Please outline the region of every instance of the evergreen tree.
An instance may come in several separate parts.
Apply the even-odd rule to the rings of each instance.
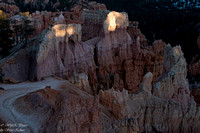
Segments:
[[[13,26],[14,36],[14,40],[16,43],[17,45],[19,43],[22,38],[21,34],[22,30],[22,24],[17,24],[16,22]]]
[[[11,38],[12,38],[13,31],[11,29],[9,24],[9,20],[5,14],[4,15],[3,11],[0,10],[0,43],[1,53],[0,53],[3,57],[9,54],[9,49],[13,48],[12,47],[13,42]]]
[[[26,45],[29,37],[29,36],[33,35],[34,29],[34,28],[31,24],[31,20],[29,18],[25,17],[24,18],[22,28],[22,34],[25,40]]]
[[[32,24],[31,23],[31,19],[30,21],[31,17],[31,14],[30,16],[29,12],[26,12],[19,14],[24,17],[22,19],[22,23],[19,27],[21,28],[21,33],[20,33],[22,37],[23,41],[24,39],[26,44],[27,44],[28,39],[32,34],[33,36],[34,30],[34,28]]]

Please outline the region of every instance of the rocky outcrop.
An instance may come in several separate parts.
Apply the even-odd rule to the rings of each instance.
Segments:
[[[84,11],[83,12],[81,16],[82,22],[83,22],[82,29],[82,36],[83,34],[82,40],[85,41],[86,41],[95,37],[102,37],[104,36],[103,25],[103,24],[106,19],[107,15],[110,12],[106,10],[94,11],[86,11],[88,10]]]
[[[109,111],[111,111],[116,118],[123,118],[126,113],[128,112],[126,112],[128,109],[127,102],[129,97],[128,96],[128,91],[124,89],[123,89],[121,93],[118,89],[118,91],[115,91],[112,87],[112,89],[104,91],[101,90],[99,93],[100,101]]]
[[[139,88],[139,84],[142,80],[143,76],[147,71],[151,71],[155,76],[153,77],[154,83],[162,72],[163,65],[162,67],[164,53],[164,49],[165,43],[160,40],[159,41],[155,41],[152,47],[148,47],[145,37],[136,26],[132,26],[128,27],[128,18],[126,13],[120,13],[105,11],[85,11],[82,15],[83,25],[82,29],[83,33],[83,40],[85,40],[96,37],[101,37],[98,43],[96,43],[95,48],[96,53],[95,58],[95,62],[97,66],[97,76],[99,83],[99,89],[107,89],[112,87],[112,86],[116,89],[120,90],[124,88],[128,89],[132,93],[136,92]],[[112,24],[114,29],[109,32],[109,28],[112,29]],[[104,27],[102,30],[102,23]]]
[[[80,43],[81,37],[81,28],[80,24],[69,24],[68,26],[64,25],[57,25],[52,28],[52,30],[47,30],[43,31],[41,35],[32,39],[27,47],[14,53],[14,54],[4,60],[1,60],[1,66],[2,72],[4,75],[3,81],[8,78],[13,78],[19,81],[34,80],[39,80],[43,77],[54,75],[59,77],[66,78],[66,79],[73,75],[74,72],[79,73],[86,73],[88,76],[91,85],[96,81],[96,75],[94,59],[93,48],[85,43]],[[40,40],[40,43],[37,42]],[[15,71],[12,70],[15,69]]]
[[[128,25],[129,25],[128,14],[124,12],[120,13],[114,11],[110,12],[107,16],[106,21],[105,19],[103,27],[104,28],[104,32],[107,33],[110,31],[115,31],[117,28],[122,29],[127,29]]]
[[[124,115],[123,119],[119,119],[108,118],[106,119],[106,115],[102,115],[104,118],[103,127],[107,127],[108,128],[103,128],[104,132],[119,132],[124,130],[127,132],[196,132],[200,129],[198,128],[199,120],[199,108],[196,108],[196,107],[195,103],[192,103],[192,104],[185,116],[183,116],[182,111],[180,104],[172,100],[166,100],[150,95],[144,91],[142,91],[137,94],[132,94],[132,95],[128,101],[127,106],[128,104],[128,109]],[[104,111],[107,116],[107,113],[104,109]],[[108,124],[104,121],[109,121]],[[189,120],[191,122],[186,122]]]
[[[40,34],[42,31],[50,26],[51,26],[52,22],[51,19],[51,12],[42,12],[36,11],[36,12],[32,14],[32,20],[34,24],[35,34],[36,35]]]
[[[123,132],[121,131],[128,132],[197,132],[200,130],[198,126],[200,117],[199,112],[200,114],[200,108],[196,106],[196,103],[192,100],[188,101],[188,103],[186,113],[182,101],[175,99],[167,99],[162,95],[158,97],[153,95],[152,94],[151,90],[153,89],[153,93],[154,95],[154,89],[151,84],[153,75],[151,73],[147,73],[144,77],[140,87],[141,88],[139,92],[135,94],[127,94],[125,100],[121,100],[124,101],[120,103],[118,99],[124,99],[124,92],[118,92],[114,90],[108,90],[100,92],[100,102],[103,106],[102,109],[103,113],[102,117],[103,121],[103,131],[106,132]],[[121,115],[113,115],[116,117],[114,119],[111,114],[106,111],[110,111],[114,114],[116,113]],[[178,98],[185,97],[185,93],[180,93]],[[171,89],[177,90],[178,86],[175,86]]]
[[[36,76],[39,80],[43,77],[52,75],[56,75],[63,78],[69,78],[74,72],[79,73],[84,72],[89,76],[89,80],[90,79],[92,75],[94,79],[95,77],[95,65],[93,61],[93,52],[92,47],[89,46],[79,42],[80,38],[81,40],[81,36],[80,29],[81,31],[81,26],[77,24],[69,24],[68,26],[64,25],[57,25],[53,27],[51,31],[50,31],[46,34],[42,44],[40,44],[39,49],[37,55],[37,71]]]
[[[186,78],[187,74],[186,62],[183,56],[180,45],[172,48],[171,45],[168,44],[165,48],[163,72],[159,79],[159,80],[155,85],[153,91],[153,95],[164,98],[165,99],[173,99],[178,102],[181,103],[184,113],[186,113],[189,107],[190,103],[193,99],[190,97],[190,93],[188,81]]]
[[[92,90],[88,80],[88,76],[87,75],[83,73],[79,74],[74,73],[72,77],[69,78],[69,81],[77,87],[85,92],[90,93],[88,94],[92,94]]]
[[[55,17],[53,18],[55,22],[55,24],[65,24],[65,22],[66,24],[65,19],[61,11],[61,14],[57,17]]]
[[[102,126],[100,122],[101,114],[98,105],[98,98],[90,95],[74,87],[72,84],[69,89],[70,84],[66,82],[66,87],[62,86],[62,90],[54,90],[49,87],[33,92],[29,93],[26,95],[17,99],[13,104],[15,109],[20,113],[26,116],[33,116],[33,117],[37,116],[38,120],[37,121],[41,122],[41,125],[38,125],[39,132],[53,132],[57,133],[66,132],[72,133],[77,132],[81,132],[86,133],[91,132],[100,133],[102,129]]]
[[[97,51],[97,53],[98,79],[99,83],[103,85],[104,87],[102,88],[109,88],[109,86],[118,86],[114,84],[114,83],[116,79],[114,79],[115,75],[119,75],[119,77],[120,81],[118,83],[122,81],[124,83],[114,89],[116,89],[125,88],[129,90],[129,92],[133,93],[137,91],[139,88],[139,84],[142,80],[143,76],[146,72],[151,71],[154,75],[155,73],[154,80],[155,81],[156,81],[162,71],[163,54],[165,43],[161,41],[155,41],[152,47],[147,47],[144,49],[141,48],[140,37],[139,37],[135,40],[132,39],[126,31],[127,30],[118,29],[114,32],[111,32],[105,36],[104,40],[98,43],[96,47]]]
[[[183,57],[181,50],[179,46],[173,48],[168,44],[165,49],[165,53],[164,72],[169,69],[168,76],[163,78],[159,81],[152,88],[152,82],[153,76],[150,72],[145,75],[142,82],[140,86],[140,91],[135,94],[130,94],[124,95],[124,92],[118,92],[115,90],[108,90],[100,92],[100,103],[103,105],[102,110],[103,128],[103,132],[138,132],[197,132],[200,130],[198,126],[200,122],[200,109],[192,99],[188,93],[191,93],[187,88],[183,88],[185,92],[179,91],[178,95],[176,90],[179,90],[179,85],[185,85],[185,87],[188,87],[188,82],[186,85],[184,82],[178,81],[175,78],[179,78],[182,76],[182,81],[186,80],[186,76],[183,76],[186,68],[187,67],[182,64],[186,64]],[[174,79],[170,81],[177,81],[175,86],[173,82],[167,85],[163,83],[168,79],[173,78],[169,76],[175,68],[176,69]],[[169,97],[169,93],[164,90],[169,90],[177,95],[174,97]],[[158,84],[163,87],[164,91],[158,88]],[[112,118],[112,113],[116,117]],[[119,101],[123,98],[122,102]],[[168,87],[171,85],[171,88]],[[108,113],[111,111],[111,114]],[[118,109],[115,108],[118,107]]]
[[[145,38],[137,27],[132,26],[128,27],[128,17],[126,13],[111,12],[106,10],[107,11],[84,11],[82,15],[82,26],[79,24],[73,24],[63,25],[65,24],[56,25],[50,29],[44,31],[38,36],[32,39],[26,48],[15,53],[6,59],[1,61],[1,68],[4,75],[3,79],[12,78],[19,81],[32,80],[40,80],[42,77],[54,75],[67,79],[75,72],[78,74],[84,72],[88,77],[91,86],[96,94],[101,89],[109,89],[113,87],[117,90],[121,90],[123,88],[127,89],[130,93],[134,93],[139,90],[139,85],[145,73],[152,72],[154,76],[153,79],[153,84],[157,80],[161,73],[163,68],[162,64],[163,60],[165,42],[159,40],[155,41],[152,46],[148,46]],[[112,21],[114,25],[115,30],[109,30]],[[16,68],[14,72],[13,69]]]
[[[50,80],[31,83],[25,83],[15,86],[1,85],[9,91],[2,91],[1,94],[2,101],[9,102],[8,106],[2,106],[1,112],[11,110],[9,118],[13,120],[22,118],[16,117],[21,115],[25,118],[30,118],[30,131],[41,132],[79,132],[98,132],[112,133],[121,132],[200,132],[200,108],[190,95],[189,85],[186,77],[187,75],[186,62],[183,56],[180,46],[173,47],[167,45],[161,40],[156,40],[152,45],[148,45],[145,37],[138,28],[138,23],[134,22],[129,25],[128,17],[126,13],[122,13],[106,11],[91,11],[85,10],[81,17],[82,23],[59,24],[45,30],[39,35],[29,41],[27,45],[23,44],[15,47],[12,54],[0,61],[0,68],[2,80],[7,81],[17,81],[22,82],[28,80],[41,80],[48,76],[53,76],[66,79],[62,81]],[[39,11],[34,16],[40,20]],[[49,84],[57,87],[48,86],[44,89],[38,90]],[[14,99],[7,100],[14,95]],[[40,127],[38,130],[33,127]],[[197,103],[199,99],[195,97]]]
[[[143,80],[141,84],[141,88],[140,86],[141,90],[145,91],[150,94],[152,93],[152,88],[153,74],[150,72],[148,72],[143,78]]]

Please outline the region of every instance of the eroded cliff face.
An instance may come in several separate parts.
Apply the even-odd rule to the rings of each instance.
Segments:
[[[16,110],[23,118],[30,119],[29,128],[33,131],[39,133],[48,132],[61,133],[66,132],[73,133],[78,132],[86,133],[90,132],[101,133],[102,129],[102,125],[100,120],[101,116],[100,110],[98,106],[99,106],[99,101],[98,97],[93,96],[83,91],[82,91],[72,84],[70,82],[59,79],[53,79],[52,82],[59,81],[55,88],[51,88],[51,86],[47,86],[44,88],[27,94],[16,99],[13,104],[13,110]],[[30,132],[27,128],[25,132]],[[32,122],[35,124],[30,124]]]
[[[159,82],[156,83],[153,90],[153,94],[156,96],[161,97],[167,99],[173,99],[178,102],[182,104],[182,106],[184,113],[186,113],[191,100],[192,100],[190,97],[189,84],[187,78],[186,80],[187,73],[186,62],[183,56],[180,45],[172,48],[169,44],[165,48],[164,65],[164,69],[162,74],[160,78],[159,77]]]
[[[108,90],[100,92],[100,103],[104,106],[102,107],[103,113],[103,119],[105,119],[103,125],[104,129],[102,130],[105,132],[197,132],[200,130],[198,126],[200,122],[199,119],[200,107],[195,105],[196,104],[190,94],[186,77],[186,63],[183,57],[182,52],[179,46],[172,48],[169,44],[165,48],[165,53],[164,68],[163,73],[167,73],[164,78],[161,74],[161,79],[152,87],[153,74],[149,72],[144,77],[142,82],[140,86],[140,91],[135,94],[130,94],[126,91],[118,92],[115,90]],[[111,114],[113,114],[115,118],[114,122],[109,119],[113,119]],[[108,111],[112,111],[110,115],[108,115]],[[115,126],[108,128],[110,124]],[[180,90],[180,85],[184,85],[182,87]],[[174,76],[170,75],[173,73]],[[105,122],[106,120],[109,122]]]
[[[37,131],[44,132],[102,132],[109,133],[122,132],[126,133],[131,132],[196,132],[200,131],[199,127],[200,121],[200,108],[190,95],[189,85],[186,77],[187,73],[186,63],[180,46],[172,47],[166,44],[161,40],[156,40],[152,45],[148,45],[147,41],[144,36],[138,28],[138,22],[129,23],[127,14],[123,13],[108,11],[90,11],[86,10],[81,14],[82,24],[76,23],[66,24],[58,24],[45,30],[38,36],[30,40],[28,44],[14,49],[11,55],[0,61],[1,75],[4,82],[9,82],[16,81],[22,82],[28,80],[37,80],[36,86],[30,83],[23,83],[16,86],[23,95],[16,95],[13,106],[18,113],[31,117],[38,113],[41,118],[37,124],[41,126]],[[17,94],[17,90],[13,89],[14,85],[1,85],[6,89],[11,91],[3,91],[0,93],[4,99],[3,94]],[[39,81],[50,76],[58,77],[66,80],[58,79]],[[24,90],[23,85],[31,89]],[[27,109],[24,111],[20,112],[21,108]],[[44,83],[47,87],[44,90]],[[53,85],[52,89],[49,85]]]
[[[137,91],[139,87],[139,83],[142,81],[143,75],[150,70],[155,75],[153,78],[155,82],[162,71],[163,54],[165,43],[160,40],[154,42],[152,46],[148,46],[145,38],[137,27],[127,25],[129,24],[127,13],[122,13],[112,12],[105,10],[107,11],[85,11],[82,15],[82,26],[79,24],[59,24],[45,31],[39,36],[32,39],[26,48],[15,53],[10,57],[1,63],[1,68],[4,75],[3,79],[15,79],[19,81],[34,80],[39,80],[43,77],[54,75],[67,79],[74,73],[81,73],[85,72],[89,79],[90,84],[92,87],[95,94],[101,89],[109,89],[113,87],[118,90],[126,89],[133,93]],[[15,62],[14,60],[21,60]],[[17,67],[15,71],[12,70]]]

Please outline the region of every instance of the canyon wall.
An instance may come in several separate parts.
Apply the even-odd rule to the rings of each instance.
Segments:
[[[65,24],[56,25],[51,29],[47,29],[38,36],[32,39],[26,48],[14,53],[2,62],[1,65],[4,80],[11,79],[15,79],[19,81],[34,80],[39,80],[43,77],[54,75],[67,79],[74,73],[81,73],[85,72],[89,79],[90,84],[92,85],[95,93],[96,93],[101,89],[108,89],[112,87],[118,90],[125,88],[131,93],[137,92],[138,88],[143,76],[146,72],[150,71],[155,75],[153,78],[155,82],[162,71],[163,54],[165,43],[160,40],[154,42],[152,46],[146,45],[146,40],[138,28],[133,26],[128,27],[128,18],[127,14],[107,11],[85,11],[82,15],[82,26],[79,24],[73,24],[63,25]],[[105,26],[105,22],[112,25],[112,18],[114,21],[115,30],[109,30],[111,26]],[[15,71],[12,70],[16,67]]]
[[[186,78],[186,63],[181,50],[179,46],[172,48],[169,44],[165,48],[164,72],[163,72],[165,76],[161,75],[160,79],[152,88],[153,74],[149,72],[144,77],[142,82],[140,86],[140,91],[135,94],[129,94],[125,89],[121,92],[112,89],[110,90],[101,91],[99,95],[100,97],[100,103],[104,106],[102,107],[103,113],[102,117],[104,121],[103,126],[103,131],[106,132],[197,132],[200,130],[198,126],[200,115],[200,107],[196,105],[193,99],[190,95],[189,85]],[[111,114],[113,114],[115,119],[114,122],[112,119]],[[108,111],[112,111],[110,115],[108,115]],[[110,128],[109,125],[114,125]],[[180,90],[180,84],[182,88]]]
[[[84,10],[81,16],[81,23],[58,24],[46,29],[41,34],[29,40],[28,44],[20,45],[14,48],[12,54],[0,61],[1,78],[5,82],[23,82],[28,80],[35,81],[39,84],[35,90],[32,83],[15,84],[13,86],[19,85],[18,89],[22,89],[20,93],[24,92],[23,84],[31,91],[15,98],[13,106],[16,111],[24,115],[33,116],[34,113],[39,115],[40,120],[40,124],[39,132],[102,132],[109,133],[122,132],[126,133],[131,132],[198,132],[200,123],[200,108],[191,95],[187,78],[187,65],[180,46],[172,47],[166,44],[161,40],[154,41],[152,45],[148,44],[144,36],[138,28],[138,22],[129,23],[128,16],[125,12],[114,12],[106,10],[94,11]],[[44,89],[42,82],[47,78],[53,76],[53,80],[49,81]],[[8,91],[3,91],[0,93],[12,93],[16,94],[18,90],[12,89]],[[57,80],[65,82],[58,85]],[[57,87],[55,88],[47,85],[52,84]],[[2,87],[7,87],[10,85],[2,85]],[[38,86],[43,87],[38,90]]]

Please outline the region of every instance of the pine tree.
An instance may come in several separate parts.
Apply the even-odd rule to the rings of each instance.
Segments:
[[[30,21],[31,15],[30,16],[29,12],[25,12],[20,14],[22,17],[23,15],[22,24],[20,25],[21,29],[21,35],[23,38],[21,39],[25,40],[26,45],[28,41],[28,39],[32,34],[33,36],[34,28],[32,24],[31,23],[31,19]]]
[[[9,49],[13,48],[12,47],[13,42],[11,38],[12,38],[13,31],[11,29],[9,24],[9,20],[5,14],[0,10],[0,43],[1,53],[0,53],[3,57],[9,54]]]
[[[31,20],[26,17],[25,17],[23,21],[23,23],[22,27],[23,31],[22,34],[25,40],[26,45],[29,37],[29,36],[33,35],[34,29],[34,28],[31,24]]]

